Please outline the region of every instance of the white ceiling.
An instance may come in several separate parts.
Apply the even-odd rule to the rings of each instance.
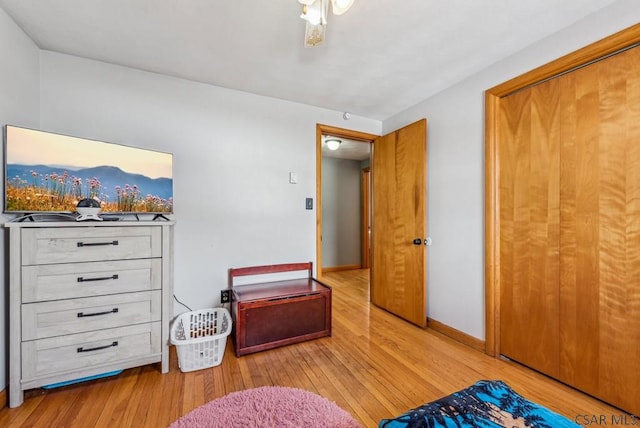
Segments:
[[[327,157],[345,159],[358,161],[362,161],[370,158],[371,150],[371,143],[353,140],[345,138],[328,135],[322,135],[322,145],[321,149],[323,157]],[[330,150],[325,143],[327,138],[340,140],[341,142],[337,150]]]
[[[35,42],[40,48],[149,71],[350,113],[373,119],[384,120],[501,59],[609,4],[612,0],[357,0],[351,10],[340,16],[329,14],[326,43],[314,48],[303,48],[304,22],[299,18],[301,7],[297,0],[0,0],[0,5]]]

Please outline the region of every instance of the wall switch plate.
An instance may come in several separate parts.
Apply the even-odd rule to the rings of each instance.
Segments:
[[[305,206],[307,210],[312,210],[313,208],[313,198],[306,198],[305,202]]]
[[[226,290],[221,290],[221,303],[229,303],[231,299],[231,290],[225,289]]]
[[[290,184],[297,184],[298,182],[298,174],[295,172],[289,172],[289,180]]]

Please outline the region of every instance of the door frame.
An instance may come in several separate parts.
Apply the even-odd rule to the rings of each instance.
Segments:
[[[576,51],[487,90],[485,94],[485,353],[494,356],[500,355],[500,245],[499,202],[500,190],[499,174],[500,168],[499,137],[498,132],[502,98],[518,90],[528,87],[596,61],[640,43],[640,23],[630,27]]]
[[[341,138],[346,138],[367,143],[372,143],[378,135],[321,124],[316,124],[316,278],[322,279],[322,135],[327,134]],[[371,155],[373,157],[373,149]]]
[[[362,228],[361,237],[361,268],[366,269],[370,268],[371,253],[370,250],[371,216],[371,166],[361,169],[361,197],[362,215],[361,222]]]

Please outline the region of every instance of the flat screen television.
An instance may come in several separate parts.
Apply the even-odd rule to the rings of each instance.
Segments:
[[[9,125],[5,125],[4,166],[5,178],[4,213],[74,213],[79,200],[90,198],[99,201],[102,213],[125,214],[173,214],[173,191],[172,154],[168,153],[42,131]]]

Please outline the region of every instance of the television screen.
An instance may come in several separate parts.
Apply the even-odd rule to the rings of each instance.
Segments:
[[[5,129],[5,198],[4,213],[68,212],[75,212],[78,200],[89,198],[99,201],[103,213],[147,213],[154,214],[173,213],[172,154],[81,138],[7,125]]]

